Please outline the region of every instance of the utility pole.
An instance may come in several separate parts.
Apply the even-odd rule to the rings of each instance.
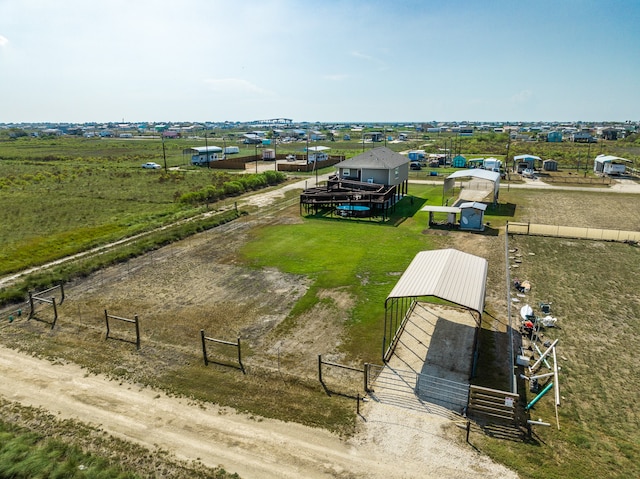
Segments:
[[[208,144],[207,135],[206,130],[204,134],[205,140],[205,152],[206,158],[207,168],[210,168],[210,163],[209,165],[210,157],[209,158]]]
[[[165,173],[167,173],[167,169],[166,152],[164,140],[164,136],[162,136],[162,146],[163,150],[164,166]]]
[[[511,134],[509,131],[508,136],[508,141],[507,145],[506,150],[505,164],[508,164],[509,160],[509,154],[511,139]],[[513,167],[512,170],[513,172]]]

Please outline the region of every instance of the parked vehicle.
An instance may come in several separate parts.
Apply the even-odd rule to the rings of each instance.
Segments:
[[[143,163],[142,168],[149,169],[160,169],[161,167],[162,166],[154,162],[148,162],[144,164]]]
[[[410,169],[413,170],[421,170],[422,168],[420,164],[421,163],[415,162],[411,162],[410,165]]]

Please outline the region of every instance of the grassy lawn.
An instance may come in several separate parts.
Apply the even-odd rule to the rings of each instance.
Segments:
[[[241,252],[246,262],[254,268],[274,267],[284,272],[307,275],[314,279],[313,285],[292,313],[292,317],[299,315],[319,301],[318,291],[323,289],[344,288],[357,299],[348,326],[349,336],[342,346],[352,360],[358,358],[364,361],[380,361],[384,310],[381,306],[395,283],[417,252],[434,248],[430,238],[422,234],[427,218],[424,213],[413,216],[424,202],[434,203],[442,194],[437,187],[424,186],[413,189],[414,200],[412,205],[409,197],[404,199],[397,206],[396,212],[386,225],[366,220],[341,220],[322,218],[305,218],[302,224],[279,227],[267,227],[256,230],[252,239]],[[410,217],[396,225],[406,214]]]

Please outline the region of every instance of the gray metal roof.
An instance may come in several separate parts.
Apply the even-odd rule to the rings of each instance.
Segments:
[[[216,146],[210,145],[212,146],[198,147],[192,147],[189,149],[195,151],[200,154],[210,152],[208,153],[222,152],[222,148],[218,146]]]
[[[409,163],[409,159],[406,157],[397,153],[386,147],[377,147],[366,151],[352,158],[342,161],[335,166],[338,168],[350,168],[359,169],[364,168],[389,170],[397,167],[401,165]]]
[[[416,255],[386,299],[394,298],[432,296],[440,298],[476,311],[481,315],[484,309],[488,261],[483,258],[453,249],[441,249],[443,250],[422,251]]]
[[[499,183],[501,173],[477,168],[473,169],[459,170],[453,173],[446,178],[446,180],[467,177],[473,177],[493,181]]]

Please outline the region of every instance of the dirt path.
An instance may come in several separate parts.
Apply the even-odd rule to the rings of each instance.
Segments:
[[[102,376],[91,375],[75,364],[54,364],[0,346],[0,395],[26,405],[48,409],[62,419],[70,418],[98,426],[107,433],[139,443],[152,449],[156,446],[171,451],[179,458],[199,461],[210,467],[222,465],[228,472],[236,472],[243,478],[383,478],[394,477],[415,478],[517,477],[512,473],[475,452],[468,446],[450,439],[452,422],[438,417],[374,403],[367,404],[361,433],[346,442],[328,432],[295,424],[237,414],[228,409],[193,403],[185,399],[172,398],[153,390],[110,380]],[[452,431],[461,437],[462,432]]]

